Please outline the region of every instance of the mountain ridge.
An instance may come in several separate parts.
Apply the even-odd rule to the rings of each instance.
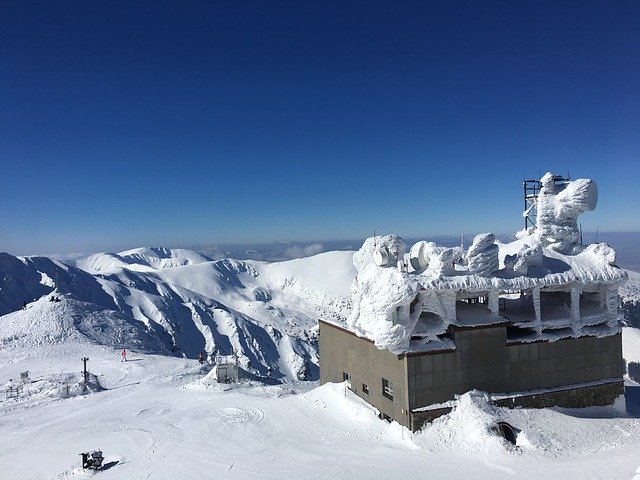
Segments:
[[[115,253],[103,253],[64,263],[41,257],[14,257],[3,253],[0,260],[0,314],[4,314],[0,341],[5,346],[62,340],[77,333],[92,342],[138,349],[154,353],[181,355],[194,359],[198,351],[206,351],[209,355],[236,353],[242,368],[254,376],[270,376],[280,379],[315,379],[319,376],[316,330],[319,315],[344,317],[350,308],[349,289],[352,278],[352,252],[329,252],[313,257],[274,264],[230,259],[214,260],[190,250],[150,247]],[[61,303],[47,301],[50,296],[61,298]],[[29,300],[28,310],[21,310],[24,300]],[[29,339],[24,329],[31,330],[35,339]],[[36,324],[39,318],[46,327],[41,328]],[[47,331],[59,333],[48,337]],[[56,311],[61,318],[54,322]]]

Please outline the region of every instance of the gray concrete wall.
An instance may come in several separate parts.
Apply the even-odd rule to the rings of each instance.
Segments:
[[[411,428],[408,412],[414,409],[452,400],[455,394],[462,394],[474,388],[493,393],[511,393],[553,388],[611,379],[621,379],[624,372],[622,353],[621,333],[603,338],[587,337],[564,339],[553,342],[519,343],[507,343],[506,325],[495,325],[479,328],[453,329],[451,333],[457,349],[443,352],[408,353],[404,355],[395,355],[375,347],[372,342],[331,324],[320,322],[320,382],[343,382],[343,371],[351,376],[352,391],[387,415]],[[382,395],[382,377],[394,383],[394,397],[392,401]],[[571,401],[572,396],[562,392],[558,398],[567,399],[568,406],[580,406]],[[362,392],[362,383],[369,385],[369,394]]]
[[[542,393],[505,398],[492,402],[499,406],[511,408],[519,407],[532,408],[542,408],[552,406],[559,406],[571,408],[582,408],[597,405],[610,405],[621,395],[625,394],[625,388],[623,380],[599,385],[552,391]],[[451,407],[411,412],[411,430],[418,431],[423,425],[451,412]]]
[[[480,328],[454,331],[453,336],[457,349],[446,353],[408,354],[409,408],[413,409],[447,401],[453,399],[455,394],[461,394],[475,388],[490,392],[502,392],[505,378],[508,374],[505,348],[506,338],[506,330],[504,325],[490,328]]]
[[[507,391],[518,391],[551,388],[558,386],[584,383],[613,378],[622,378],[624,371],[624,361],[622,355],[621,333],[615,335],[601,338],[591,337],[571,338],[550,342],[539,342],[528,344],[508,344],[505,348],[507,353],[508,365]]]
[[[320,379],[322,384],[329,382],[339,383],[343,381],[343,371],[350,375],[352,391],[385,414],[408,427],[409,423],[407,388],[407,373],[405,357],[401,355],[395,355],[386,350],[381,350],[375,347],[372,341],[358,337],[351,332],[321,321],[319,326],[320,350]],[[382,395],[382,381],[383,377],[392,382],[394,387],[393,401]],[[369,386],[369,393],[364,393],[362,387],[363,383]]]
[[[505,325],[480,328],[453,330],[452,335],[457,348],[454,352],[439,354],[408,354],[408,365],[410,410],[453,399],[453,395],[463,393],[474,388],[493,393],[506,393],[545,389],[622,377],[625,368],[622,353],[621,334],[602,338],[590,337],[572,338],[549,342],[521,343],[507,344]]]

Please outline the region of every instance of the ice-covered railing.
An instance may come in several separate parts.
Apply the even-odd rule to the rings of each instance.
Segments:
[[[519,239],[509,244],[500,244],[491,233],[477,235],[468,249],[461,247],[443,247],[427,241],[416,242],[407,253],[404,241],[397,234],[368,238],[352,259],[358,275],[352,286],[353,309],[347,323],[354,331],[373,340],[376,346],[394,351],[409,349],[413,332],[419,332],[421,338],[435,341],[453,324],[460,321],[455,302],[483,298],[483,322],[495,317],[495,322],[506,321],[500,310],[500,295],[518,293],[529,300],[533,309],[520,323],[539,333],[545,328],[540,295],[548,291],[563,291],[568,293],[570,300],[568,323],[555,322],[573,328],[575,335],[579,335],[582,327],[590,323],[581,317],[581,296],[584,291],[596,296],[600,309],[596,315],[590,310],[591,322],[603,321],[612,327],[618,326],[617,288],[626,278],[626,273],[615,266],[615,251],[606,244],[580,245],[576,218],[581,213],[594,208],[597,198],[595,183],[582,179],[555,186],[551,172],[541,178],[541,190],[538,197],[538,229],[522,233]],[[464,321],[469,321],[467,310]]]

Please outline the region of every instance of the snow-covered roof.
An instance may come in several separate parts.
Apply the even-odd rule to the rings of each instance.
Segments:
[[[525,291],[555,290],[597,292],[603,295],[602,303],[611,302],[611,291],[627,279],[627,273],[615,265],[615,251],[606,244],[581,245],[577,222],[578,214],[596,208],[597,189],[591,180],[581,179],[557,185],[552,174],[548,173],[540,179],[541,191],[534,200],[538,215],[537,227],[517,234],[518,239],[508,244],[497,242],[491,233],[477,235],[468,249],[461,247],[448,248],[426,241],[416,242],[406,254],[405,242],[395,234],[368,238],[353,256],[358,275],[352,287],[353,310],[346,324],[355,332],[372,339],[378,347],[396,350],[407,348],[422,312],[431,312],[443,321],[432,322],[432,340],[445,331],[448,325],[457,321],[456,298],[488,296],[488,308],[496,323],[505,321],[498,314],[498,294]],[[488,319],[484,318],[479,322],[486,324]]]

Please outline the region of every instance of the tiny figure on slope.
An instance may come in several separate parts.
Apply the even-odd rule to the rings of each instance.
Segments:
[[[27,303],[25,300],[23,303],[23,310],[26,310],[27,308]]]
[[[205,360],[205,356],[203,352],[198,352],[197,357],[198,360],[201,365],[203,365]]]
[[[127,353],[125,348],[123,348],[121,352],[122,359],[121,362],[126,362],[127,360]]]

